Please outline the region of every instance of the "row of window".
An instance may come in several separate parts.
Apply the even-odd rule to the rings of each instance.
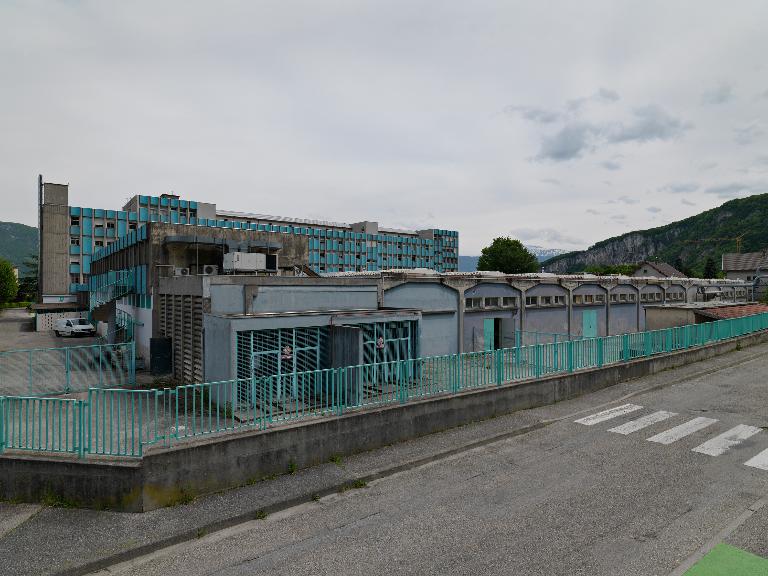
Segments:
[[[465,299],[465,308],[468,310],[486,308],[518,308],[518,297],[472,297]],[[525,306],[540,306],[544,307],[553,306],[564,306],[566,302],[566,296],[562,295],[552,296],[525,296]],[[605,301],[605,294],[575,294],[573,298],[573,305],[603,305]],[[637,295],[633,293],[610,294],[610,303],[633,303],[637,301]],[[665,298],[661,292],[642,293],[640,298],[642,302],[660,302]],[[671,292],[667,294],[666,301],[685,301],[685,292]]]

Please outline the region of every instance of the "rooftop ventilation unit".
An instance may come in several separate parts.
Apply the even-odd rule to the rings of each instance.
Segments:
[[[174,276],[188,276],[189,274],[189,268],[174,268]]]
[[[233,273],[240,272],[251,272],[262,271],[267,268],[267,255],[262,253],[231,252],[225,254],[223,260],[223,268],[225,272]]]
[[[218,273],[218,266],[214,265],[204,265],[201,271],[201,275],[217,275]]]

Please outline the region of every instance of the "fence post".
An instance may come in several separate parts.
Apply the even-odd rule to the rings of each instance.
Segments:
[[[574,343],[572,339],[567,342],[567,351],[568,371],[573,373],[574,369],[574,358],[573,349]]]
[[[0,453],[1,455],[4,451],[6,443],[6,437],[5,430],[6,432],[5,411],[5,398],[0,396]]]
[[[102,373],[102,364],[103,350],[103,346],[99,345],[99,388],[103,387],[102,378],[103,378]]]
[[[333,378],[334,386],[337,390],[338,398],[338,415],[341,416],[344,410],[344,404],[346,400],[345,396],[345,392],[343,384],[343,375],[342,368],[338,368],[332,372]]]
[[[597,366],[602,368],[604,360],[604,338],[599,336],[596,340],[597,346]]]
[[[623,355],[623,359],[625,362],[629,362],[630,358],[629,338],[629,334],[623,334],[622,337]]]
[[[33,396],[33,369],[32,350],[30,350],[28,354],[28,386],[29,396]]]
[[[77,404],[78,435],[78,451],[77,449],[78,458],[84,458],[85,449],[84,445],[85,441],[84,427],[83,424],[84,420],[83,416],[84,408],[86,402],[78,399]]]
[[[537,379],[541,377],[542,368],[541,347],[542,345],[536,343],[534,350],[534,362],[535,378]]]
[[[70,360],[70,353],[69,348],[65,348],[65,364],[66,380],[66,384],[65,393],[69,393],[71,389],[71,383]]]
[[[130,345],[129,371],[129,382],[131,386],[135,386],[136,381],[135,378],[135,357],[136,351],[135,340],[131,340]]]
[[[501,385],[504,381],[504,375],[503,371],[504,361],[503,355],[504,349],[500,349],[495,351],[496,367],[496,384]]]

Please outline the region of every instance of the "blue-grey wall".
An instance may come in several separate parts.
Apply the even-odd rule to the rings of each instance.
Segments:
[[[236,364],[234,360],[232,339],[234,335],[231,329],[231,320],[206,314],[203,319],[204,339],[204,380],[209,382],[232,379],[236,377]]]
[[[312,310],[373,309],[378,308],[377,290],[376,286],[349,286],[340,285],[336,286],[313,287],[309,286],[263,286],[259,287],[258,295],[254,298],[253,307],[253,312],[275,312]]]
[[[383,297],[383,306],[394,308],[414,308],[422,310],[421,332],[420,339],[420,356],[433,356],[451,354],[458,352],[458,292],[451,288],[435,283],[411,283],[400,285],[385,291]]]

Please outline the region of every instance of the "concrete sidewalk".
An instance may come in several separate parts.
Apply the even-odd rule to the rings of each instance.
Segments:
[[[592,394],[554,405],[504,416],[436,434],[307,469],[258,482],[252,485],[201,498],[185,504],[141,514],[135,514],[7,504],[0,507],[0,564],[6,574],[24,575],[86,573],[175,543],[197,538],[208,533],[334,492],[361,479],[368,481],[514,435],[523,434],[604,404],[652,389],[660,389],[766,355],[768,345],[760,345],[637,380],[616,385]]]

